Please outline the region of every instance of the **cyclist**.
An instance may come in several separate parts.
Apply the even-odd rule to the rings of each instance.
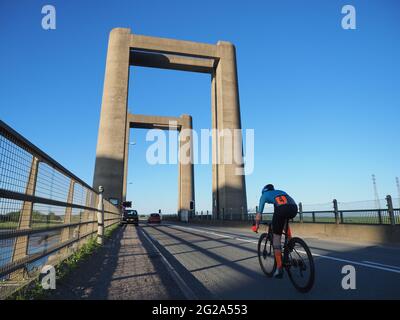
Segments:
[[[272,220],[273,242],[274,254],[277,267],[274,277],[278,278],[282,278],[283,274],[282,264],[281,243],[281,236],[287,219],[292,219],[297,215],[298,209],[296,202],[285,192],[280,190],[275,190],[273,184],[267,184],[262,190],[262,194],[260,198],[258,210],[256,216],[256,224],[253,228],[253,231],[258,232],[259,224],[264,209],[265,203],[274,204],[274,212]],[[291,238],[290,230],[288,230],[288,237]]]

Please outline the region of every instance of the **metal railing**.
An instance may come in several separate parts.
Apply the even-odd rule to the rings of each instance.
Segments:
[[[303,205],[299,202],[299,212],[292,222],[307,223],[325,223],[348,224],[381,225],[400,225],[400,209],[393,207],[393,200],[389,194],[382,202],[386,202],[386,208],[362,209],[349,209],[343,210],[339,206],[352,207],[373,203],[375,201],[370,201],[347,203],[339,203],[335,200],[330,203],[318,205],[324,209],[303,211]],[[191,220],[213,220],[236,221],[251,221],[255,220],[256,208],[245,213],[231,210],[220,210],[219,215],[213,214],[209,210],[197,211],[191,216]],[[272,219],[272,214],[264,214],[262,219],[267,221]],[[177,220],[177,215],[169,215],[168,219],[173,220]],[[267,213],[272,213],[274,209],[270,207],[266,209]],[[307,205],[307,207],[312,207],[312,205]]]
[[[400,218],[399,209],[393,208],[393,202],[391,197],[389,194],[386,198],[386,209],[377,208],[371,209],[351,209],[343,210],[339,208],[340,205],[335,198],[332,202],[332,210],[303,211],[303,207],[301,203],[299,205],[299,213],[295,220],[298,222],[325,223],[348,224],[364,224],[387,225],[396,225],[400,224]],[[347,207],[352,203],[346,203]]]
[[[121,215],[119,209],[106,200],[101,201],[103,197],[84,182],[0,120],[0,298],[4,298],[20,286],[30,281],[38,275],[42,266],[46,264],[55,265],[69,256],[74,252],[92,236],[97,235],[99,224],[99,216],[104,220],[104,227],[108,227],[120,221]]]

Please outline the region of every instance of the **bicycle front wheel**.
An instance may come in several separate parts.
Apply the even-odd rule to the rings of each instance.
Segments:
[[[258,257],[261,268],[265,274],[269,277],[272,277],[273,273],[274,273],[276,268],[276,264],[274,254],[272,240],[269,234],[267,233],[262,233],[259,239],[258,246]]]
[[[305,242],[300,238],[295,237],[290,240],[285,248],[284,256],[286,257],[286,264],[285,266],[289,276],[290,280],[297,290],[304,293],[310,291],[313,286],[315,277],[315,269],[313,257],[309,248]]]

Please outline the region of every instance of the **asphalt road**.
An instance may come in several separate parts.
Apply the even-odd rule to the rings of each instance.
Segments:
[[[175,281],[187,298],[196,299],[400,299],[400,248],[321,240],[313,238],[303,238],[310,247],[314,257],[316,272],[315,284],[312,290],[306,294],[297,292],[286,274],[283,279],[268,278],[262,273],[257,256],[257,247],[258,235],[245,229],[218,227],[209,227],[186,224],[164,222],[160,225],[148,225],[144,223],[139,226],[137,231],[145,234],[150,242],[157,247],[160,254],[167,260],[169,265],[168,269],[174,276]],[[341,269],[346,265],[354,266],[356,273],[356,289],[350,289],[346,290],[342,288],[342,280],[344,276]]]
[[[186,299],[177,285],[169,270],[163,263],[163,257],[146,237],[140,228],[129,225],[125,225],[116,230],[112,238],[108,240],[89,258],[81,262],[78,268],[74,269],[67,277],[57,281],[56,288],[46,299],[73,300],[77,299],[102,300],[165,300]]]
[[[142,221],[138,227],[131,225],[120,227],[114,235],[100,250],[84,261],[64,279],[57,282],[57,289],[47,299],[126,299],[133,300],[216,299],[220,300],[231,299],[381,299],[400,299],[400,248],[321,240],[313,238],[304,238],[310,247],[314,257],[316,272],[315,286],[308,294],[300,293],[294,288],[286,274],[283,279],[268,278],[263,273],[258,262],[257,251],[258,236],[249,229],[198,226],[190,224],[163,222],[159,225],[149,225]],[[354,266],[356,274],[355,281],[356,289],[343,290],[342,285],[342,268],[346,265]]]

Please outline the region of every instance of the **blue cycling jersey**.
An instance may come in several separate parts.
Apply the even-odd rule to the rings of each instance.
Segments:
[[[265,203],[272,204],[274,204],[274,207],[286,204],[296,204],[296,202],[285,192],[281,190],[269,190],[271,191],[264,190],[260,198],[258,210],[259,213],[263,213]]]

